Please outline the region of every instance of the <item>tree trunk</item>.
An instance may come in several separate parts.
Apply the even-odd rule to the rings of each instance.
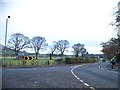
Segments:
[[[61,60],[63,60],[63,53],[61,53]]]
[[[18,52],[20,51],[16,50],[15,49],[15,54],[17,60],[18,58]]]
[[[75,56],[77,59],[79,55],[77,54]]]
[[[52,59],[53,53],[54,52],[50,53],[50,59]]]
[[[50,61],[52,58],[52,54],[50,52]]]
[[[38,58],[38,53],[36,51],[36,61]]]

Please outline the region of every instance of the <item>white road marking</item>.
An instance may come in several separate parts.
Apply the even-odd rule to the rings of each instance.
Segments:
[[[95,90],[93,87],[90,87],[90,89]]]
[[[119,72],[107,70],[105,71],[110,72],[117,73]],[[101,68],[101,66],[97,66],[100,68],[98,69],[105,70],[104,68]]]
[[[35,86],[37,82],[34,82],[34,86]]]
[[[89,86],[91,86],[86,83],[84,83],[84,85]]]
[[[85,81],[81,80],[79,81],[83,83]]]
[[[77,76],[75,75],[73,76],[77,78]]]
[[[109,72],[110,72],[110,70],[106,70]]]
[[[100,69],[104,70],[106,69],[102,68]]]
[[[75,77],[79,80],[81,78],[77,77]]]
[[[82,65],[76,65],[78,66],[71,67],[71,69],[72,67],[71,72],[75,78],[76,78],[82,83],[86,86],[89,87],[90,85],[86,83],[84,83],[84,81],[80,79],[77,75],[74,74],[73,70],[78,67],[80,66],[84,66]],[[90,89],[95,90],[95,88],[91,87],[90,88]],[[85,64],[84,63],[84,65],[85,65]]]
[[[98,67],[101,68],[101,66]]]
[[[119,72],[112,71],[110,72],[117,73]]]

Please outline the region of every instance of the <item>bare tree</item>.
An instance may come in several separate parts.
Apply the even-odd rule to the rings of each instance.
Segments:
[[[51,60],[54,53],[57,49],[57,41],[56,43],[54,40],[53,45],[49,46],[50,50],[50,58]]]
[[[18,33],[14,33],[16,34],[12,34],[8,42],[8,46],[10,49],[14,49],[16,57],[17,58],[19,51],[23,49],[31,47],[30,46],[30,41],[28,37],[24,36],[25,35]]]
[[[74,51],[73,52],[75,55],[75,57],[78,57],[80,53],[83,57],[83,54],[86,54],[87,52],[88,51],[84,48],[84,44],[76,43],[78,44],[74,44],[72,47]]]
[[[63,59],[64,52],[65,52],[68,47],[69,49],[69,42],[66,40],[61,40],[57,42],[57,50],[61,53],[60,56],[61,54],[61,59]]]
[[[37,37],[33,37],[31,40],[31,45],[34,50],[35,50],[36,58],[37,59],[38,58],[39,50],[45,48],[43,47],[47,46],[46,39],[45,38],[40,36],[35,36]]]

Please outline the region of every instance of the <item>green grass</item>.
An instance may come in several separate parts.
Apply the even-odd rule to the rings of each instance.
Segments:
[[[52,60],[49,60],[49,58],[40,58],[37,60],[19,60],[21,59],[17,60],[14,58],[16,57],[6,57],[6,66],[43,66],[48,65],[48,59],[49,61],[49,65],[52,65],[57,64],[56,59],[53,58]],[[3,59],[2,57],[1,63],[3,63],[2,65],[4,65],[4,57]]]
[[[2,58],[0,65],[1,67],[1,65],[6,66],[48,66],[48,62],[49,60],[49,65],[56,65],[61,63],[59,61],[58,63],[56,59],[58,58],[54,58],[51,60],[48,58],[50,57],[38,58],[38,60],[16,60],[16,58],[14,57],[6,57],[6,64],[4,64],[4,58]],[[82,59],[83,61],[79,63],[93,63],[98,61],[100,59],[92,58],[84,58]],[[65,60],[63,60],[62,63],[65,63]],[[74,64],[76,63],[72,63],[70,64]]]

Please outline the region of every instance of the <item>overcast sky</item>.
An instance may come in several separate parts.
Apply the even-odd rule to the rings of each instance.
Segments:
[[[4,45],[5,25],[7,16],[10,15],[11,17],[8,22],[8,38],[6,39],[9,39],[11,34],[15,33],[19,33],[23,34],[31,39],[32,37],[37,36],[41,36],[46,38],[48,45],[52,44],[52,41],[64,40],[68,40],[69,41],[71,46],[74,44],[79,43],[84,44],[89,53],[98,54],[102,53],[99,51],[102,49],[100,45],[101,42],[105,42],[109,40],[110,38],[115,37],[116,37],[116,32],[112,29],[115,29],[108,25],[113,19],[113,14],[112,14],[115,7],[116,7],[119,0],[0,0],[0,43]]]

